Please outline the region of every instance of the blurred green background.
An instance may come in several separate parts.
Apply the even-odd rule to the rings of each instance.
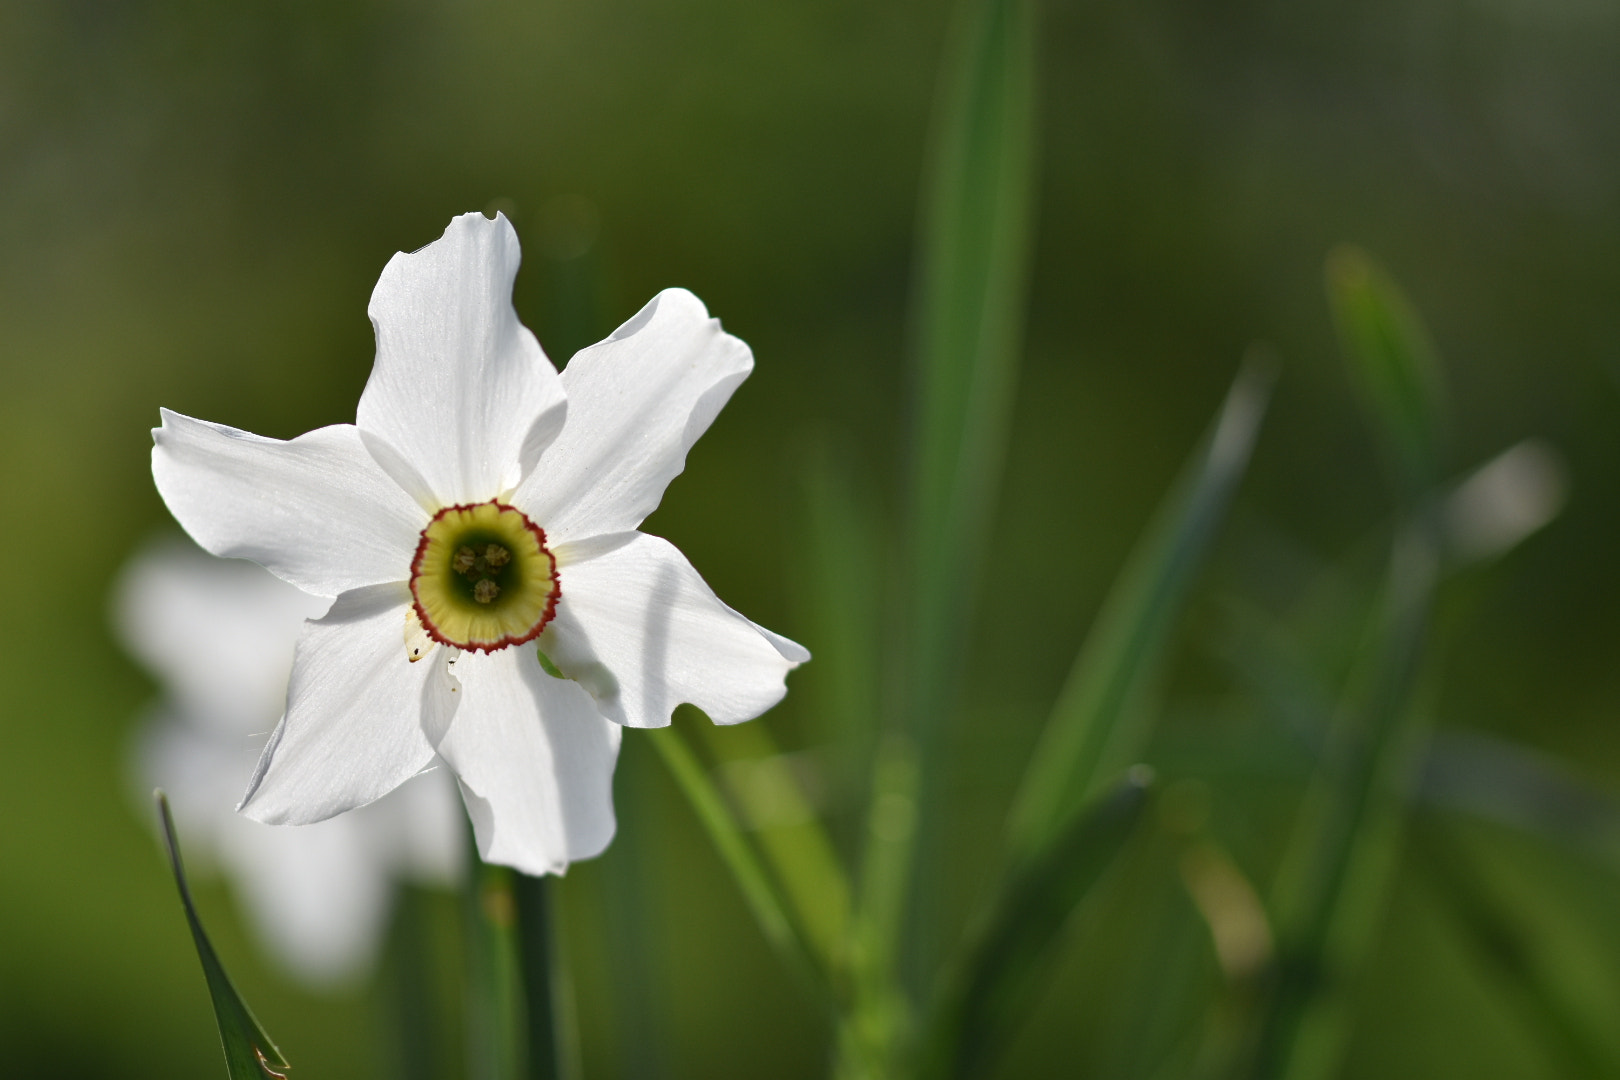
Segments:
[[[917,191],[949,3],[600,2],[0,2],[0,560],[0,683],[0,1061],[8,1077],[216,1076],[219,1054],[195,956],[126,759],[137,712],[156,690],[109,637],[106,587],[134,546],[172,525],[149,480],[148,448],[159,405],[280,438],[351,418],[373,350],[365,301],[388,255],[432,241],[456,212],[504,209],[525,244],[515,303],[557,364],[668,285],[686,285],[754,349],[758,365],[646,527],[675,541],[730,605],[810,646],[803,600],[805,459],[830,443],[894,521]],[[1447,593],[1436,713],[1441,728],[1485,731],[1561,755],[1598,790],[1620,785],[1620,576],[1612,563],[1620,528],[1620,9],[1588,0],[1201,4],[1105,2],[1048,5],[1041,34],[1041,161],[1030,333],[983,607],[962,626],[974,659],[953,755],[950,904],[966,907],[1053,694],[1119,563],[1214,410],[1246,346],[1262,339],[1283,359],[1282,379],[1243,494],[1182,629],[1156,758],[1224,841],[1243,870],[1266,882],[1298,792],[1303,751],[1226,663],[1234,605],[1290,612],[1326,566],[1343,565],[1350,608],[1392,504],[1346,382],[1321,284],[1323,256],[1344,239],[1375,251],[1422,312],[1447,365],[1458,472],[1531,434],[1548,439],[1567,463],[1571,500],[1551,528]],[[621,842],[562,886],[588,1077],[823,1076],[825,1025],[777,965],[675,788],[631,732],[617,779]],[[1345,1076],[1580,1076],[1425,871],[1424,844],[1465,845],[1574,1016],[1601,1032],[1620,1008],[1620,862],[1489,824],[1419,821],[1368,971]],[[1162,838],[1142,841],[1065,945],[1055,977],[1006,1063],[1006,1076],[1149,1076],[1202,1003],[1215,961]],[[312,997],[256,953],[223,884],[202,882],[199,899],[223,956],[300,1077],[396,1076],[387,985]],[[826,694],[811,663],[766,722],[788,747],[822,747]]]

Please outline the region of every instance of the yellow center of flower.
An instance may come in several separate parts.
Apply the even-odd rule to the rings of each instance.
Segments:
[[[424,630],[435,641],[457,648],[489,652],[533,639],[552,618],[560,592],[555,560],[546,546],[545,532],[514,507],[495,502],[452,506],[440,511],[423,531],[412,566],[410,586],[415,601],[414,608]]]

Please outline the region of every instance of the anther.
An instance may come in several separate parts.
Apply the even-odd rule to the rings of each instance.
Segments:
[[[477,555],[470,546],[463,545],[457,551],[452,562],[453,568],[458,572],[465,575],[472,571],[477,561]]]
[[[511,556],[507,549],[497,544],[489,543],[483,554],[483,559],[490,568],[497,569],[507,564]]]
[[[473,589],[473,596],[478,603],[487,604],[496,599],[501,591],[499,587],[491,578],[483,578],[476,582]]]

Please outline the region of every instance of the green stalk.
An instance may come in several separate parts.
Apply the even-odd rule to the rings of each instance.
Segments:
[[[526,1076],[531,1080],[558,1080],[566,1074],[562,1063],[569,1059],[569,1025],[559,1022],[570,994],[561,966],[554,924],[557,878],[514,874],[512,884],[518,919],[518,948],[526,1032],[527,1062]]]
[[[472,1080],[526,1080],[528,1064],[527,1022],[515,886],[516,873],[510,868],[485,864],[478,858],[476,843],[469,843],[471,865],[464,893],[464,919],[467,947],[467,1034],[468,1072]]]
[[[448,898],[423,885],[405,883],[399,887],[385,954],[385,976],[391,1024],[386,1041],[393,1051],[387,1064],[389,1075],[401,1080],[433,1080],[456,1071],[455,1055],[459,1052],[453,1020],[456,998],[461,992],[459,973],[444,961],[455,954],[448,947],[455,928]]]

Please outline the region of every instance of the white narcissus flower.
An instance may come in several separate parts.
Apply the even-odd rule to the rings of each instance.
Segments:
[[[252,559],[306,592],[336,598],[326,616],[307,625],[298,643],[284,718],[267,745],[241,806],[251,818],[275,824],[319,821],[379,798],[440,757],[456,772],[483,858],[533,873],[560,872],[570,861],[599,853],[613,836],[611,781],[622,727],[663,727],[678,703],[694,703],[720,724],[750,720],[782,699],[786,672],[809,658],[805,649],[752,623],[722,603],[672,544],[636,530],[684,466],[685,455],[752,368],[751,352],[684,290],[665,290],[604,341],[580,351],[559,376],[510,304],[520,249],[506,218],[456,217],[440,240],[387,264],[369,303],[378,352],[353,425],[333,425],[284,442],[167,412],[154,435],[153,476],[172,513],[199,543],[214,554]]]
[[[124,568],[114,592],[113,619],[126,647],[159,679],[165,695],[136,739],[137,769],[144,796],[156,785],[165,788],[189,843],[227,872],[270,954],[304,981],[319,985],[352,978],[370,966],[385,927],[395,881],[402,878],[433,885],[451,885],[459,875],[465,843],[453,782],[444,768],[417,777],[386,798],[353,814],[296,830],[270,828],[232,813],[267,735],[281,714],[296,641],[306,619],[323,616],[332,601],[308,595],[248,562],[213,558],[181,538],[146,545]]]

